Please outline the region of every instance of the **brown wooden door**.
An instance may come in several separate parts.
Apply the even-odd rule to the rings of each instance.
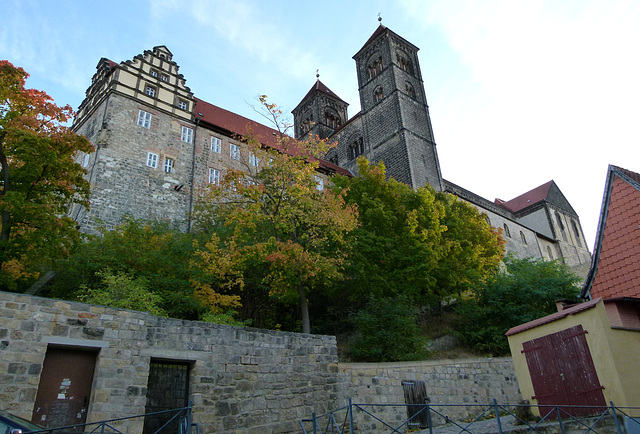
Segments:
[[[523,350],[528,366],[535,394],[532,398],[536,399],[539,405],[568,405],[602,407],[606,406],[602,389],[591,356],[582,326],[579,325],[523,343]],[[599,409],[579,409],[563,408],[563,410],[573,415],[578,416],[597,413]],[[552,408],[541,408],[541,414],[545,414]]]
[[[50,428],[85,423],[87,414],[96,358],[96,352],[59,349],[48,349],[45,358],[34,409],[32,416],[32,421],[45,427]]]

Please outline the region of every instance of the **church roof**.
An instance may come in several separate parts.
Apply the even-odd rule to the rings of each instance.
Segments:
[[[420,49],[396,33],[384,26],[384,25],[380,24],[366,42],[362,47],[353,57],[354,59],[370,44],[381,35],[387,32],[394,35],[397,38],[402,41],[410,47],[412,47],[416,52]]]
[[[328,95],[348,105],[348,104],[332,91],[323,83],[319,80],[318,78],[312,87],[297,106],[291,111],[294,112],[309,98],[315,93],[318,92]]]
[[[640,174],[611,165],[608,170],[591,268],[584,285],[581,296],[600,297],[607,299],[617,297],[640,297],[640,231],[637,224],[640,219]]]
[[[544,202],[557,207],[570,214],[577,216],[575,211],[570,204],[554,181],[552,180],[531,190],[515,198],[508,201],[503,201],[499,199],[494,200],[496,204],[510,211],[515,214],[527,214],[527,210],[537,204]]]
[[[195,106],[194,110],[196,119],[201,119],[210,124],[236,135],[244,136],[251,130],[260,143],[271,148],[281,150],[279,146],[278,138],[281,133],[277,130],[266,126],[237,114],[214,105],[194,97],[195,102]],[[348,170],[322,159],[318,159],[319,163],[321,169],[342,175],[351,176],[351,174]],[[287,152],[292,153],[291,148]]]

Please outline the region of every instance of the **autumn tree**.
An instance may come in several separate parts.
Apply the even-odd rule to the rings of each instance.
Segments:
[[[244,170],[228,170],[219,185],[210,185],[199,201],[194,219],[201,230],[212,230],[214,234],[198,253],[196,261],[202,269],[216,278],[217,286],[207,284],[196,287],[200,299],[215,306],[223,290],[243,290],[249,272],[261,271],[261,282],[269,286],[270,296],[289,302],[297,301],[300,311],[303,332],[311,333],[308,300],[309,292],[325,287],[332,281],[341,279],[343,265],[348,252],[345,236],[357,226],[357,214],[354,207],[346,204],[342,195],[323,189],[318,172],[318,157],[325,154],[329,145],[320,139],[297,141],[285,134],[286,125],[282,124],[280,108],[261,97],[262,106],[279,130],[275,145],[265,148],[249,130],[244,138],[247,148],[242,157],[246,164]]]
[[[344,195],[347,202],[357,206],[359,211],[360,225],[354,232],[354,252],[349,262],[349,282],[346,289],[354,300],[363,299],[372,295],[376,297],[404,295],[418,305],[437,304],[447,297],[459,294],[491,275],[496,269],[504,252],[502,240],[498,232],[491,228],[476,209],[447,193],[436,192],[429,185],[415,190],[404,184],[386,177],[385,168],[382,162],[372,166],[365,158],[359,158],[358,163],[359,176],[354,178],[335,176],[334,181],[337,191]]]
[[[0,237],[0,284],[6,288],[13,288],[18,279],[37,276],[29,265],[36,259],[59,256],[68,252],[78,239],[76,223],[66,215],[72,203],[88,206],[89,184],[84,178],[85,170],[73,160],[78,152],[92,152],[92,146],[86,138],[76,135],[65,124],[74,115],[70,106],[58,107],[46,93],[38,90],[25,88],[25,82],[28,75],[22,68],[17,68],[7,61],[0,61],[0,214],[1,218]]]

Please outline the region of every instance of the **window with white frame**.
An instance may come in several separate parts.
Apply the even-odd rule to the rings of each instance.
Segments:
[[[211,185],[212,184],[218,185],[220,181],[220,171],[216,169],[212,168],[209,168],[209,172],[208,181]]]
[[[316,185],[316,189],[319,191],[323,191],[324,187],[324,181],[322,177],[316,175],[315,177]]]
[[[186,101],[182,100],[178,100],[178,104],[177,104],[179,108],[183,110],[187,110],[188,108],[188,103]]]
[[[141,126],[145,128],[150,128],[151,119],[152,117],[151,113],[146,112],[143,110],[139,110],[138,120],[137,121],[137,125]]]
[[[221,153],[221,146],[222,142],[220,138],[211,136],[211,145],[210,147],[211,151],[218,152],[216,153]]]
[[[155,97],[156,95],[156,88],[152,86],[148,85],[147,85],[145,89],[145,94],[151,97]]]
[[[159,74],[157,70],[153,69],[150,70],[150,75],[153,77],[157,78]]]
[[[192,143],[193,133],[193,129],[192,129],[188,127],[182,126],[181,140],[188,143]]]
[[[230,157],[234,159],[239,160],[240,158],[240,149],[238,145],[234,144],[230,144]]]
[[[169,77],[167,75],[163,74],[161,76],[161,80],[165,82],[168,82],[169,81]]]
[[[158,154],[153,153],[148,151],[146,165],[153,168],[157,168],[158,166]]]
[[[85,154],[82,167],[87,167],[89,163],[90,155],[91,154]]]
[[[168,173],[172,173],[174,168],[174,159],[165,157],[163,168],[164,172]]]
[[[249,162],[251,166],[256,167],[259,165],[259,160],[252,152],[250,155]]]

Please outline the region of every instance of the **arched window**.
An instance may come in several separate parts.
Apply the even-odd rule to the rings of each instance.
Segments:
[[[328,156],[328,161],[333,164],[338,165],[338,157],[337,153],[333,153],[332,155]]]
[[[561,233],[562,239],[565,241],[567,241],[567,237],[563,223],[561,217],[557,211],[556,210],[555,215],[556,221]]]
[[[526,237],[523,231],[520,231],[520,234],[522,242],[526,245],[527,243]]]
[[[412,63],[409,59],[404,53],[398,52],[395,54],[397,55],[398,63],[399,67],[404,71],[408,73],[413,75],[413,68]]]
[[[313,122],[310,115],[306,115],[308,116],[302,121],[300,125],[300,129],[301,135],[303,135],[309,131],[313,125]]]
[[[409,82],[405,82],[405,90],[408,95],[413,99],[416,99],[416,95],[414,87]]]
[[[553,260],[554,258],[551,247],[549,246],[547,246],[547,251],[549,259]]]
[[[580,232],[576,223],[574,220],[571,220],[572,229],[573,229],[577,245],[580,247],[582,247],[581,239],[580,236]]]
[[[380,74],[381,71],[382,73],[383,66],[382,57],[379,55],[374,55],[369,62],[368,65],[369,78],[371,79],[375,77]]]
[[[374,99],[376,103],[380,102],[383,98],[384,96],[382,87],[379,86],[375,88],[374,93]]]
[[[487,214],[483,214],[484,219],[489,226],[491,226],[491,222],[489,216]]]
[[[504,230],[504,234],[509,238],[511,238],[511,236],[509,228],[507,224],[505,222],[503,226]]]
[[[340,128],[339,127],[341,123],[340,119],[338,115],[330,111],[326,111],[328,112],[325,112],[325,121],[326,125],[335,130],[335,129]]]
[[[364,145],[362,137],[358,137],[350,146],[349,151],[349,155],[350,159],[353,159],[364,153]]]

